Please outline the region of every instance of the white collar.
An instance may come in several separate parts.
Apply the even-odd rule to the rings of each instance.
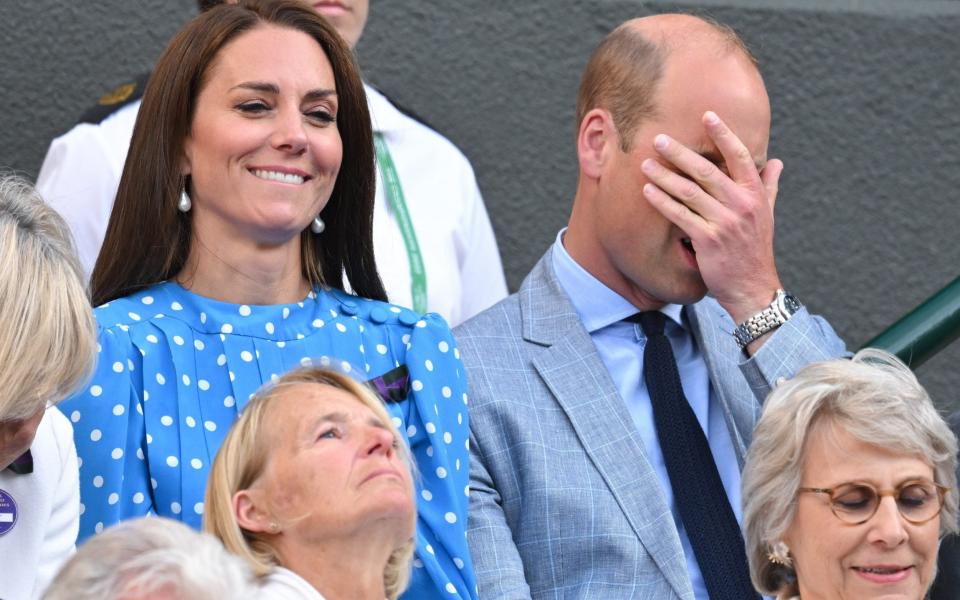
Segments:
[[[395,131],[409,127],[412,119],[404,114],[396,107],[380,92],[364,82],[364,86],[373,129],[376,132],[388,132]]]

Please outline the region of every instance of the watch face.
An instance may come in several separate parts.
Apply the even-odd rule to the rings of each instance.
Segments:
[[[793,295],[788,293],[783,296],[783,304],[789,313],[791,315],[798,311],[802,306],[798,299]]]

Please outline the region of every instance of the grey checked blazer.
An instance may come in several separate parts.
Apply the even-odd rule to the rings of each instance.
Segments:
[[[678,533],[670,510],[629,413],[595,347],[553,273],[551,250],[539,261],[518,292],[457,328],[455,334],[468,372],[471,433],[471,476],[468,536],[478,581],[480,598],[633,598],[662,600],[694,598]],[[828,324],[802,310],[771,336],[754,358],[745,361],[731,334],[736,325],[713,299],[707,298],[688,308],[688,318],[707,363],[714,393],[722,406],[741,468],[763,400],[776,380],[788,376],[807,363],[842,355],[845,347]]]

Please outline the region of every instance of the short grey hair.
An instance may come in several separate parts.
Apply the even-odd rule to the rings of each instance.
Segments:
[[[46,205],[29,182],[13,175],[0,174],[0,322],[5,323],[0,329],[0,421],[26,419],[36,414],[48,404],[58,403],[86,381],[93,367],[96,353],[95,324],[82,276],[66,223],[54,210]]]
[[[957,439],[909,368],[895,357],[881,350],[864,349],[850,360],[840,359],[808,365],[791,380],[777,387],[766,400],[762,417],[755,430],[742,477],[743,514],[747,553],[753,585],[764,594],[796,594],[794,571],[773,563],[768,558],[771,547],[782,539],[796,513],[796,498],[801,482],[806,440],[816,424],[826,421],[843,427],[846,432],[863,442],[921,458],[933,467],[935,482],[948,488],[940,521],[941,536],[958,531],[957,460]]]
[[[216,600],[253,598],[256,591],[252,573],[243,560],[228,553],[218,541],[208,534],[198,532],[177,521],[158,517],[147,517],[121,523],[88,540],[61,570],[43,596],[43,600],[116,600],[145,597],[155,594],[165,594],[178,599]]]

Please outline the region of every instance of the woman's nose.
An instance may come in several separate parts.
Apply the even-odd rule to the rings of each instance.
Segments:
[[[393,434],[388,428],[377,426],[369,426],[368,429],[366,446],[368,454],[380,453],[390,455],[395,451],[394,447],[395,439]]]
[[[296,154],[302,153],[307,146],[306,124],[299,110],[287,109],[281,109],[275,119],[275,129],[271,137],[271,146],[285,152]]]
[[[894,547],[904,542],[908,536],[905,521],[900,512],[895,499],[892,495],[880,498],[880,503],[875,514],[868,522],[871,528],[869,535],[869,542],[880,542],[889,547]]]

